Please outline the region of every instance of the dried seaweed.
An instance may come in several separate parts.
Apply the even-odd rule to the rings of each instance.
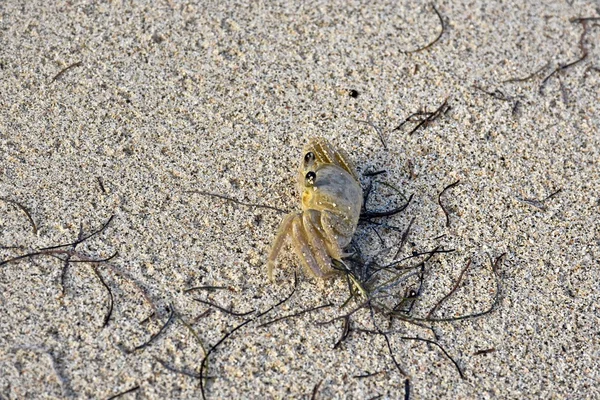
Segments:
[[[275,207],[267,205],[244,202],[228,196],[220,194],[197,190],[190,190],[185,193],[194,193],[199,194],[203,196],[218,198],[225,200],[244,206],[254,208],[261,208],[273,210],[282,213],[288,213],[285,210]]]
[[[441,14],[437,9],[433,3],[431,3],[431,7],[435,12],[439,20],[441,28],[439,33],[438,34],[431,42],[424,46],[416,49],[415,50],[405,51],[403,52],[409,54],[423,51],[430,48],[436,43],[438,42],[445,31],[445,26],[443,18]]]
[[[64,74],[68,71],[76,67],[82,66],[84,64],[80,61],[78,62],[76,62],[66,67],[60,71],[54,76],[50,82],[51,83],[55,82],[57,80]]]

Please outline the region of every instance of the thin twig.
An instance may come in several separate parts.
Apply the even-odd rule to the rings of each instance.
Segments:
[[[532,199],[526,198],[516,197],[517,199],[518,200],[531,205],[544,211],[548,210],[544,203],[561,192],[562,192],[562,188],[561,188],[552,193],[543,199],[541,200]]]
[[[539,91],[540,94],[543,94],[543,90],[548,80],[553,76],[558,73],[578,64],[588,58],[589,52],[585,45],[584,41],[587,34],[587,21],[592,20],[597,17],[592,17],[590,18],[577,18],[572,20],[572,22],[577,22],[581,24],[583,29],[579,39],[579,49],[581,54],[579,58],[575,60],[565,64],[560,64],[548,75],[544,78],[540,84]]]
[[[87,259],[89,258],[83,259],[72,260],[70,259],[69,258],[68,263],[91,263],[89,262],[96,263],[100,263],[107,262],[118,256],[119,252],[116,252],[111,255],[105,258],[101,259]],[[74,251],[72,255],[76,256],[80,256],[80,254]]]
[[[26,215],[32,227],[33,231],[33,233],[37,235],[38,230],[36,224],[31,215],[30,211],[24,206],[18,202],[4,197],[0,197],[0,200],[2,200],[17,207],[18,208]]]

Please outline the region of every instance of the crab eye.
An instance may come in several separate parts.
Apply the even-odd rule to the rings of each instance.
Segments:
[[[307,152],[305,155],[304,160],[304,164],[307,165],[311,164],[315,159],[315,156],[313,152]]]
[[[310,187],[314,186],[315,181],[316,177],[316,173],[312,171],[309,171],[305,176],[305,186]]]

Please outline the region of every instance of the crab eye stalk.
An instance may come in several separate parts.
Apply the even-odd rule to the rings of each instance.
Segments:
[[[307,166],[313,163],[315,159],[315,156],[313,152],[308,152],[305,154],[304,161],[305,166]]]
[[[316,173],[312,171],[309,171],[305,176],[305,186],[308,187],[313,187],[315,183],[316,175]]]

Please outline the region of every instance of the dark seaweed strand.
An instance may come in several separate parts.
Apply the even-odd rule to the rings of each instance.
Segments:
[[[317,396],[317,394],[322,383],[324,379],[321,379],[314,387],[312,392],[311,399],[312,400],[316,400]]]
[[[382,248],[385,248],[385,242],[384,240],[379,233],[375,227],[371,226],[371,230],[375,233],[379,240],[381,244]]]
[[[201,394],[203,400],[206,400],[206,397],[204,383],[205,378],[204,377],[204,371],[207,360],[211,353],[216,350],[217,347],[235,332],[254,320],[256,318],[250,318],[234,328],[223,336],[214,346],[210,348],[203,359],[201,363],[199,381],[200,379]]]
[[[431,6],[435,12],[438,17],[439,21],[441,25],[441,29],[439,33],[434,40],[423,47],[413,50],[403,52],[408,54],[413,53],[419,52],[427,49],[431,47],[436,43],[437,43],[445,31],[445,26],[444,21],[442,16],[433,3],[431,3]]]
[[[369,172],[364,172],[363,175],[365,177],[371,177],[376,176],[378,175],[387,173],[387,170],[379,170],[375,171]]]
[[[277,211],[281,213],[288,213],[285,210],[275,207],[267,205],[250,203],[244,202],[228,196],[204,191],[196,190],[190,190],[185,193],[195,193],[204,196],[219,198],[225,200],[244,206],[248,207],[269,209],[272,210]]]
[[[170,314],[167,321],[166,322],[156,334],[152,335],[148,341],[140,345],[136,346],[133,350],[129,351],[130,353],[144,348],[148,346],[149,345],[161,335],[171,323],[173,320],[175,315],[175,311],[172,305],[169,305],[170,310]]]
[[[105,230],[113,219],[115,215],[112,215],[104,225],[99,229],[93,232],[86,236],[82,237],[80,237],[77,241],[70,243],[59,245],[47,247],[41,249],[38,251],[42,252],[46,250],[51,250],[60,248],[65,247],[74,247],[88,239],[100,233]]]
[[[80,61],[78,62],[76,62],[66,67],[56,74],[53,78],[50,83],[52,83],[56,81],[58,79],[65,73],[71,69],[82,65],[84,64]]]
[[[404,399],[406,400],[410,400],[410,380],[408,379],[406,379],[404,383],[405,389],[405,395]]]
[[[403,340],[412,340],[425,342],[437,346],[444,354],[454,365],[458,371],[460,376],[462,379],[466,379],[462,370],[459,365],[450,355],[440,344],[435,341],[429,339],[417,337],[411,337],[401,336],[403,337],[399,337]]]
[[[441,201],[441,197],[446,191],[447,190],[457,185],[460,181],[461,180],[457,180],[444,188],[438,195],[438,203],[442,209],[445,215],[446,221],[446,227],[450,227],[450,222],[449,215],[446,209],[443,205]]]
[[[511,78],[501,82],[502,83],[523,82],[525,82],[533,78],[548,67],[550,65],[550,61],[548,61],[541,67],[537,69],[529,75],[522,78]]]
[[[368,304],[372,321],[379,334],[383,335],[384,339],[385,339],[390,356],[391,357],[394,364],[400,373],[401,375],[406,376],[408,375],[403,371],[403,370],[400,365],[397,361],[394,354],[387,334],[381,330],[381,329],[378,325],[375,320],[374,314],[374,310],[370,302]]]
[[[36,251],[31,253],[30,253],[19,256],[0,262],[0,266],[6,265],[6,264],[30,257],[32,257],[40,255],[47,255],[48,253],[44,251]]]
[[[396,259],[399,255],[408,238],[409,233],[412,226],[415,220],[414,216],[409,223],[408,227],[406,229],[402,235],[400,244],[396,253],[394,257],[392,258]]]
[[[366,211],[367,204],[372,190],[373,184],[372,180],[369,180],[368,184],[366,188],[363,193],[363,203],[361,207],[361,213]]]
[[[418,123],[409,133],[410,136],[415,133],[419,129],[424,126],[426,126],[431,122],[435,120],[441,115],[446,113],[450,108],[448,105],[448,97],[446,97],[442,104],[433,112],[426,113],[427,116]]]
[[[174,367],[165,361],[157,357],[153,357],[156,361],[160,363],[164,368],[172,372],[183,375],[198,379],[199,377],[200,379],[200,374],[197,373],[184,370],[180,370]]]
[[[289,295],[274,305],[269,308],[265,311],[258,314],[255,318],[259,318],[267,314],[273,310],[289,300],[295,292],[297,287],[298,281],[296,272],[294,272],[294,285],[292,290]]]
[[[230,287],[222,286],[212,286],[208,285],[206,286],[201,286],[191,287],[183,290],[183,293],[186,293],[197,290],[206,290],[210,291],[215,290],[228,290],[229,288]]]
[[[378,372],[362,374],[363,375],[357,375],[353,376],[353,378],[358,379],[362,379],[372,377],[380,374],[384,371],[378,371]]]
[[[326,304],[311,308],[303,310],[299,312],[282,316],[266,322],[257,326],[258,327],[265,327],[280,321],[291,318],[294,318],[302,315],[308,313],[324,308],[332,307],[334,305],[331,303],[327,303],[329,304]]]
[[[107,192],[104,186],[102,177],[98,177],[100,176],[96,177],[101,190],[105,195]]]
[[[414,305],[421,294],[422,292],[425,276],[425,261],[423,261],[420,268],[419,275],[419,286],[414,296],[411,296],[410,300],[410,303],[406,312],[408,315],[412,312]]]
[[[564,189],[560,188],[559,189],[552,193],[542,200],[541,201],[542,203],[550,199],[558,194],[562,192],[562,190]]]
[[[129,393],[131,393],[140,389],[140,387],[139,385],[135,385],[135,386],[125,391],[114,395],[108,398],[107,400],[113,400],[118,398]]]
[[[470,266],[473,259],[469,259],[466,265],[462,270],[460,274],[451,291],[438,302],[429,312],[426,317],[427,318],[431,318],[433,314],[436,311],[441,307],[441,305],[455,293],[463,279],[463,277],[466,272]]]
[[[69,259],[67,263],[98,263],[107,262],[118,256],[118,252],[116,252],[111,255],[103,259],[87,259],[73,260]],[[78,256],[78,253],[74,253],[71,255]],[[50,255],[52,254],[47,254]]]
[[[476,352],[472,354],[476,356],[478,355],[482,355],[491,353],[496,351],[496,349],[494,348],[487,348],[489,349],[484,349],[476,351]]]
[[[380,128],[371,121],[370,120],[360,120],[356,119],[355,121],[357,122],[366,124],[372,127],[375,131],[378,137],[382,144],[383,148],[387,151],[388,149],[383,133]]]
[[[200,373],[199,377],[201,389],[202,399],[205,400],[206,396],[204,384],[205,379],[209,379],[204,377],[204,371],[207,367],[206,364],[211,353],[224,341],[236,331],[240,329],[247,324],[267,314],[277,307],[289,300],[295,292],[298,284],[297,274],[294,271],[294,286],[292,290],[289,295],[265,311],[245,321],[231,330],[231,331],[226,334],[212,347],[207,351],[205,351],[205,356],[201,362]]]
[[[102,326],[103,328],[107,326],[110,319],[113,311],[114,301],[114,297],[112,291],[108,285],[106,283],[101,275],[98,270],[98,265],[94,265],[93,270],[95,274],[98,278],[109,294],[108,311],[104,318],[103,324]]]
[[[329,320],[325,321],[319,321],[315,322],[315,325],[320,326],[327,325],[350,316],[359,311],[365,308],[370,304],[370,300],[366,300],[366,301],[362,303],[351,311],[341,316],[335,317]]]
[[[440,246],[436,246],[433,250],[425,252],[420,253],[416,252],[411,255],[398,260],[396,260],[388,264],[377,269],[377,271],[389,269],[407,260],[425,255],[434,256],[432,255],[443,253],[450,253],[455,251],[455,249],[444,249]],[[402,268],[395,268],[398,269],[412,269],[420,267],[420,263],[413,266]],[[428,258],[423,261],[427,261],[431,258]]]
[[[392,313],[393,316],[403,321],[430,322],[453,322],[463,320],[472,319],[486,315],[492,312],[497,307],[501,300],[502,284],[501,279],[498,274],[497,270],[501,261],[506,254],[505,252],[492,263],[492,272],[496,280],[496,291],[493,302],[489,308],[483,311],[456,317],[442,318],[421,318],[411,317],[396,313]]]
[[[0,198],[0,199],[19,208],[26,216],[28,219],[32,227],[34,235],[35,233],[36,235],[38,231],[37,226],[34,220],[31,215],[30,211],[24,206],[18,202],[7,198],[1,197]]]
[[[209,301],[204,300],[195,298],[194,300],[203,304],[214,307],[215,308],[222,312],[233,316],[240,317],[246,316],[255,312],[257,310],[253,310],[246,312],[236,312],[227,309]]]
[[[342,331],[341,337],[338,340],[335,344],[333,348],[333,349],[337,349],[347,338],[349,336],[350,330],[350,316],[345,316],[343,320]]]
[[[403,211],[407,208],[415,194],[411,194],[406,203],[399,207],[390,210],[382,211],[366,211],[360,214],[360,220],[366,221],[372,218],[378,218],[382,217],[391,216]]]
[[[595,20],[596,17],[591,17],[589,18],[576,18],[571,20],[571,22],[576,22],[582,25],[583,30],[580,36],[579,43],[579,47],[581,54],[580,58],[566,64],[559,65],[548,75],[544,78],[540,84],[539,91],[540,94],[543,94],[543,90],[548,80],[557,73],[567,69],[578,64],[588,58],[589,52],[584,43],[585,37],[587,34],[587,22],[590,20]]]

